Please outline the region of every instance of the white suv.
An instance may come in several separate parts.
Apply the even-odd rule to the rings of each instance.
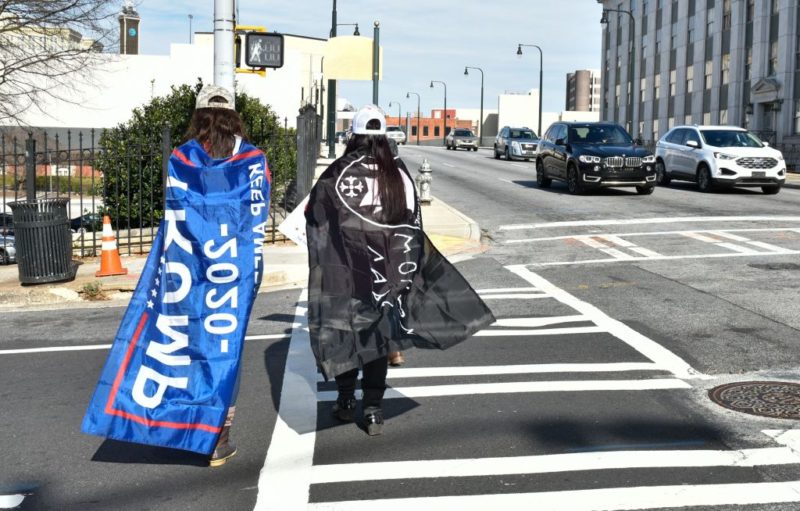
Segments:
[[[406,144],[406,135],[400,126],[387,126],[386,130],[386,134],[387,138],[394,140],[398,145]]]
[[[786,179],[786,164],[780,151],[770,147],[745,129],[729,126],[679,126],[671,129],[657,142],[655,154],[656,160],[657,182],[662,185],[667,185],[672,179],[692,181],[696,182],[699,190],[705,192],[710,191],[715,185],[733,186],[760,187],[765,194],[777,194]]]

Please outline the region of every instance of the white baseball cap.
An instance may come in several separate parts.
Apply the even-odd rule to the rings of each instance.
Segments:
[[[382,111],[376,105],[370,104],[362,107],[354,116],[352,126],[352,133],[362,135],[384,135],[386,132],[386,120]],[[367,128],[369,122],[375,120],[379,121],[379,128],[371,129]]]

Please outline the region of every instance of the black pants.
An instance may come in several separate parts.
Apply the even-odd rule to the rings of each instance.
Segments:
[[[386,380],[388,365],[388,358],[384,357],[365,364],[362,368],[362,373],[363,408],[374,407],[381,407],[381,403],[386,387]],[[358,374],[358,370],[354,369],[335,377],[339,394],[339,398],[345,399],[354,397],[356,388],[356,382]]]

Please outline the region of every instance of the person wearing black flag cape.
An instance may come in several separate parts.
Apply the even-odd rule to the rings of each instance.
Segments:
[[[362,371],[363,421],[369,435],[381,434],[383,425],[382,400],[386,386],[387,356],[391,352],[412,348],[448,349],[495,321],[492,313],[457,270],[435,249],[423,231],[420,206],[413,182],[402,160],[393,156],[385,135],[386,121],[382,112],[373,104],[359,110],[354,117],[351,136],[344,155],[332,163],[321,176],[311,191],[305,211],[309,258],[308,315],[311,343],[318,367],[326,379],[335,378],[339,395],[333,407],[334,416],[343,421],[354,421],[356,405],[355,394],[358,371]]]

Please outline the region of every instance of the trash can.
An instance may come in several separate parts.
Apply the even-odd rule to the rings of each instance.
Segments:
[[[13,215],[19,279],[22,284],[37,284],[70,280],[74,279],[77,266],[72,264],[71,234],[67,209],[68,199],[62,198],[28,201],[21,201],[9,203]]]

